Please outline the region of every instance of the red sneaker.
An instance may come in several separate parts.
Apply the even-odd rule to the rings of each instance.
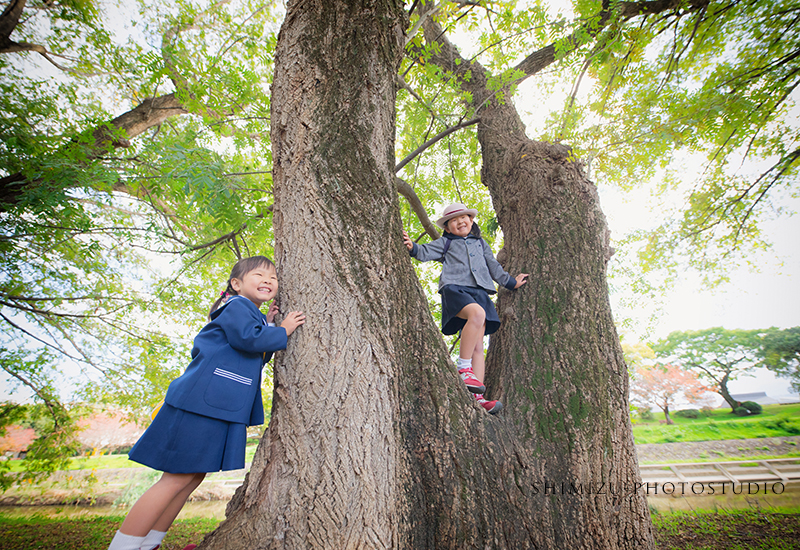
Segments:
[[[197,546],[196,544],[190,544],[186,546],[185,546],[183,550],[194,550],[198,547]]]
[[[458,371],[468,390],[473,393],[479,394],[485,391],[485,387],[476,377],[475,379],[474,373],[471,367]]]
[[[480,405],[490,414],[496,414],[502,410],[503,406],[502,402],[498,400],[486,400],[482,394],[476,394],[474,396]]]

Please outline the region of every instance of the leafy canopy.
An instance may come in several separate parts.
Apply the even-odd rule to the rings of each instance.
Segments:
[[[762,360],[762,364],[780,376],[789,378],[795,391],[800,393],[800,327],[794,327],[783,330],[774,328],[768,330],[763,339],[760,353]]]

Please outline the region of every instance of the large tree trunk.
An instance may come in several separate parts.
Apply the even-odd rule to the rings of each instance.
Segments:
[[[523,442],[528,462],[518,473],[528,478],[524,487],[555,485],[557,496],[528,495],[527,508],[518,510],[527,526],[537,526],[546,533],[544,548],[653,548],[653,541],[647,502],[638,485],[640,479],[629,418],[628,377],[609,304],[605,267],[611,255],[605,219],[599,207],[596,187],[587,180],[580,165],[573,160],[567,147],[530,141],[511,103],[485,106],[478,131],[483,153],[482,179],[490,189],[497,216],[504,233],[504,247],[499,256],[508,272],[531,272],[530,283],[515,292],[501,291],[497,305],[503,324],[491,341],[487,359],[487,387],[491,398],[502,398],[507,407],[504,414],[513,427],[514,439]]]
[[[298,0],[289,2],[277,45],[271,116],[274,165],[274,218],[281,310],[304,310],[308,322],[290,337],[288,350],[279,356],[274,369],[274,394],[271,420],[246,481],[228,507],[227,519],[202,547],[231,550],[261,548],[398,548],[403,508],[398,423],[398,380],[404,365],[436,360],[443,355],[434,333],[400,237],[401,227],[394,173],[395,76],[400,60],[405,19],[402,2],[394,0]],[[428,342],[417,341],[418,326],[426,326]]]
[[[278,44],[272,106],[274,161],[276,255],[280,269],[282,310],[303,309],[309,317],[276,363],[272,419],[246,480],[228,507],[227,519],[201,546],[229,550],[260,548],[305,549],[395,548],[400,549],[653,548],[647,504],[634,485],[639,479],[627,410],[627,375],[608,304],[605,274],[608,249],[605,226],[594,189],[563,147],[530,142],[512,108],[482,113],[481,139],[484,150],[484,171],[505,237],[505,266],[511,271],[531,271],[533,280],[516,292],[501,291],[497,307],[504,322],[489,348],[489,392],[505,401],[507,410],[495,418],[479,407],[456,375],[403,245],[394,177],[394,78],[402,47],[403,5],[397,0],[291,1]]]

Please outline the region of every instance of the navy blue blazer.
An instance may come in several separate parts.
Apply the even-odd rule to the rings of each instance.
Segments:
[[[267,325],[265,316],[253,302],[243,297],[233,296],[220,308],[211,314],[212,319],[196,336],[192,353],[192,360],[183,374],[171,382],[164,401],[174,407],[202,415],[230,422],[257,425],[264,424],[264,415],[261,392],[261,369],[275,351],[285,349],[287,344],[286,329]]]

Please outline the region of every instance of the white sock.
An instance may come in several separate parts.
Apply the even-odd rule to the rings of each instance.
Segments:
[[[108,550],[139,550],[145,538],[144,536],[135,536],[127,535],[117,530],[117,531],[111,543],[108,548]]]
[[[167,532],[162,532],[154,530],[151,530],[145,538],[140,547],[140,550],[152,550],[161,544]]]
[[[470,369],[472,368],[472,358],[466,359],[459,357],[457,364],[457,370]]]

